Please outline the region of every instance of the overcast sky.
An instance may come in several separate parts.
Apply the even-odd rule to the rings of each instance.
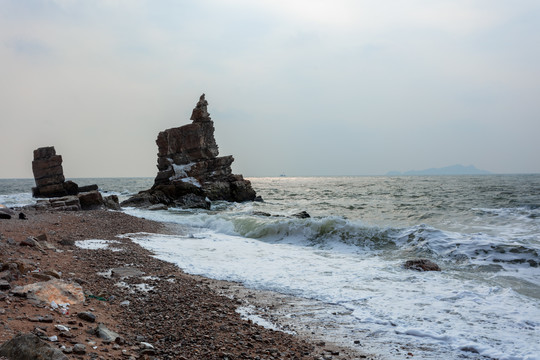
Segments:
[[[64,172],[67,178],[86,177],[155,176],[157,159],[155,139],[161,130],[190,123],[189,116],[201,93],[206,93],[221,155],[234,155],[233,171],[247,176],[308,175],[365,175],[464,164],[499,173],[540,173],[540,1],[476,0],[370,0],[199,0],[195,1],[121,0],[0,0],[0,178],[31,177],[32,150],[53,144],[64,160]]]

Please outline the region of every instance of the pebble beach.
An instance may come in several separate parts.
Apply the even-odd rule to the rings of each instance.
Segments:
[[[251,291],[237,291],[232,294],[228,289],[239,285],[185,274],[174,265],[154,258],[153,254],[131,241],[126,234],[143,232],[168,234],[181,231],[178,227],[135,217],[116,211],[96,210],[80,212],[37,211],[24,209],[27,219],[0,219],[0,265],[2,269],[3,286],[0,292],[0,345],[21,334],[34,334],[52,348],[62,352],[66,358],[87,359],[350,359],[376,358],[320,341],[266,328],[242,318],[237,309],[246,303],[248,297],[255,297]],[[19,290],[30,284],[59,280],[80,286],[84,295],[84,301],[64,307],[56,308],[49,301],[40,301],[23,293]],[[109,246],[88,249],[75,245],[84,240],[109,240]],[[116,334],[114,339],[105,339],[99,335],[98,326],[102,326]],[[90,313],[93,319],[80,314]]]

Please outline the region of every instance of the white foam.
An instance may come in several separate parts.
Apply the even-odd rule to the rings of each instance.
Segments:
[[[334,323],[347,322],[338,331],[369,332],[368,348],[387,352],[389,344],[400,344],[414,347],[416,355],[433,348],[441,356],[450,354],[468,356],[478,355],[460,349],[464,344],[487,353],[497,352],[499,358],[533,359],[540,351],[537,339],[539,326],[536,321],[526,323],[526,319],[540,319],[540,308],[538,303],[509,289],[491,285],[471,274],[464,277],[460,272],[450,271],[422,273],[403,269],[400,261],[362,252],[354,253],[281,243],[271,243],[199,229],[195,236],[129,235],[134,241],[153,251],[161,258],[175,263],[187,272],[223,280],[237,281],[253,288],[269,290],[318,300],[343,307],[347,316],[340,320],[322,311],[310,315]]]
[[[81,240],[75,241],[75,245],[83,249],[95,250],[102,249],[108,249],[114,251],[121,251],[121,249],[116,249],[109,246],[116,244],[120,244],[120,242],[118,241],[112,240],[90,239],[88,240]]]

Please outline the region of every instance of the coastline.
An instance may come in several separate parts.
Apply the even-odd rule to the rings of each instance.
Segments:
[[[236,309],[247,304],[264,305],[261,299],[274,306],[283,303],[283,298],[244,288],[240,285],[186,274],[174,265],[154,258],[151,253],[125,237],[118,239],[117,235],[141,232],[172,234],[180,230],[166,224],[130,216],[121,212],[98,210],[79,212],[55,212],[24,209],[29,220],[0,220],[0,260],[2,264],[19,263],[28,265],[18,278],[10,282],[11,289],[17,286],[42,281],[35,275],[50,270],[57,271],[62,279],[79,283],[87,296],[84,303],[71,306],[67,316],[51,310],[48,305],[13,296],[6,290],[4,299],[0,300],[0,321],[5,330],[0,335],[0,343],[4,343],[18,333],[36,332],[36,326],[47,336],[59,335],[57,342],[48,342],[54,347],[71,347],[76,343],[86,345],[86,353],[76,357],[113,359],[118,357],[153,359],[349,359],[377,358],[339,345],[322,342],[318,337],[309,337],[308,331],[295,335],[268,329],[242,318]],[[122,344],[104,342],[87,333],[99,322],[118,333],[124,340]],[[74,241],[91,239],[115,240],[113,249],[84,250],[74,245]],[[107,275],[109,270],[120,267],[136,268],[145,274],[119,279]],[[36,247],[19,246],[20,242],[29,237],[37,237],[44,234],[47,240]],[[77,313],[91,311],[97,318],[96,323],[87,323],[77,318]],[[71,332],[66,336],[55,329],[55,324],[71,324]],[[53,316],[53,323],[33,322],[36,316]],[[152,345],[153,349],[145,348],[145,343]]]

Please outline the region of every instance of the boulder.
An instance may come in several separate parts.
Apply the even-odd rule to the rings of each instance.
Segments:
[[[158,171],[152,188],[142,192],[123,202],[121,206],[149,207],[156,204],[164,204],[168,206],[192,207],[208,209],[210,205],[209,201],[218,200],[241,202],[255,200],[256,194],[249,181],[244,179],[241,175],[234,175],[231,168],[234,158],[230,156],[218,157],[219,151],[214,136],[214,124],[210,117],[207,108],[208,104],[203,93],[193,110],[191,117],[192,123],[179,127],[168,129],[159,133],[156,142],[158,149],[157,167]]]
[[[68,360],[68,357],[63,354],[59,349],[55,349],[35,335],[30,333],[30,334],[19,335],[4,343],[0,348],[0,356],[4,356],[11,360]]]
[[[407,269],[415,270],[420,271],[441,271],[441,269],[437,264],[430,260],[426,259],[416,259],[412,260],[409,260],[404,263],[404,267]]]
[[[10,219],[14,216],[17,214],[12,210],[6,207],[2,206],[0,208],[0,219]]]
[[[93,191],[81,193],[78,194],[78,198],[80,202],[81,208],[84,210],[90,210],[100,208],[104,205],[104,202],[102,196],[100,192],[96,190],[93,190]]]
[[[107,208],[113,210],[121,210],[120,203],[119,205],[119,200],[117,195],[110,195],[103,198],[103,205]]]
[[[53,301],[57,304],[63,304],[68,303],[72,305],[84,302],[85,297],[81,286],[75,283],[65,281],[58,279],[30,284],[23,286],[19,286],[10,291],[16,296],[23,297],[40,301],[49,304]]]

